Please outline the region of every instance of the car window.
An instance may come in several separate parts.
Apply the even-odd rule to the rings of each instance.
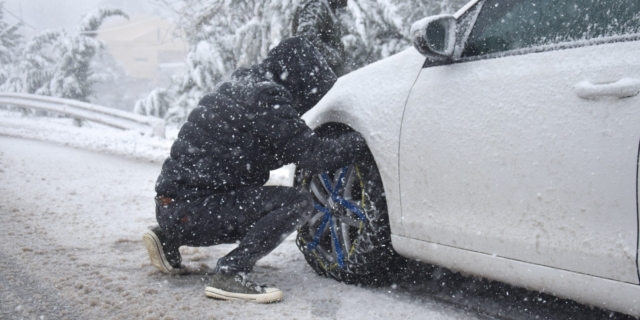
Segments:
[[[475,56],[523,48],[527,48],[558,43],[570,42],[621,35],[635,34],[640,32],[640,1],[636,0],[532,0],[528,1],[520,0],[487,0],[483,6],[462,53],[463,57]]]

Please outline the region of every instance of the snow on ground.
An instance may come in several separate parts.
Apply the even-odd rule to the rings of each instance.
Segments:
[[[159,162],[167,156],[170,140],[151,138],[95,125],[79,128],[71,127],[71,119],[25,118],[3,110],[0,120],[0,245],[0,319],[251,319],[336,319],[474,319],[474,314],[451,305],[420,296],[412,296],[388,287],[368,288],[347,285],[315,275],[294,244],[294,234],[268,256],[258,262],[253,276],[258,282],[276,285],[285,292],[285,301],[270,305],[220,301],[206,298],[203,292],[207,277],[206,272],[234,245],[223,245],[205,248],[182,248],[184,263],[194,272],[185,276],[169,276],[161,274],[151,266],[141,240],[142,231],[155,224],[153,187],[160,170]]]
[[[168,155],[171,145],[177,134],[177,129],[171,126],[167,130],[167,139],[146,136],[134,131],[119,130],[92,122],[84,122],[83,127],[74,127],[72,118],[60,118],[29,116],[24,116],[19,112],[0,110],[0,135],[10,136],[57,143],[73,147],[136,159],[157,162],[163,161]]]

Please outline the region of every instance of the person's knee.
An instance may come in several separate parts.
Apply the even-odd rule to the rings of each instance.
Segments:
[[[278,191],[282,207],[288,208],[286,215],[291,218],[297,220],[295,221],[306,220],[310,216],[313,210],[313,199],[310,193],[306,191],[295,188],[283,187]]]
[[[312,214],[313,210],[313,200],[312,196],[308,192],[300,190],[296,190],[297,192],[295,204],[295,210],[294,210],[297,214],[296,228],[298,228],[308,221]]]
[[[313,207],[313,199],[310,193],[306,191],[292,188],[295,192],[295,205],[305,212],[307,211],[311,211]]]

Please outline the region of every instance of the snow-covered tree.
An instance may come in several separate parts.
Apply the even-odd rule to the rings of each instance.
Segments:
[[[187,70],[185,74],[173,77],[171,87],[166,90],[172,106],[165,117],[176,122],[182,122],[202,97],[213,89],[216,84],[229,75],[238,67],[251,65],[260,61],[266,57],[267,52],[290,34],[289,24],[299,0],[193,0],[165,1],[159,0],[176,13],[177,24],[181,27],[181,36],[188,40],[190,47],[186,60]],[[156,98],[150,97],[137,102],[141,104]]]
[[[215,85],[239,67],[254,64],[265,58],[269,50],[290,35],[291,19],[301,0],[157,0],[176,14],[176,21],[180,28],[181,36],[188,40],[190,47],[186,62],[188,70],[185,74],[174,76],[170,87],[163,91],[162,100],[171,104],[164,118],[178,123],[182,122],[203,96],[214,89]],[[447,12],[451,13],[463,5],[466,0],[349,0],[347,7],[336,12],[339,18],[343,35],[342,40],[345,46],[345,71],[351,71],[396,53],[410,46],[409,31],[412,22],[427,16]],[[145,107],[149,101],[159,101],[157,95],[159,91],[153,91],[149,98],[138,101],[139,110],[148,110],[148,115],[157,114],[155,107]]]
[[[0,84],[4,83],[7,79],[14,64],[17,60],[19,56],[19,52],[23,44],[23,40],[21,36],[18,32],[20,24],[10,25],[4,20],[4,12],[3,7],[4,3],[0,1]]]
[[[343,41],[345,47],[347,68],[353,70],[400,52],[411,45],[409,30],[412,23],[425,17],[443,13],[452,13],[463,6],[468,0],[349,0],[347,8],[339,14],[342,23]]]
[[[85,16],[76,31],[70,33],[64,30],[53,30],[41,32],[30,39],[21,55],[21,57],[13,76],[6,81],[0,90],[7,91],[31,93],[87,101],[92,92],[92,85],[105,76],[96,71],[94,58],[102,53],[104,49],[104,44],[95,38],[97,29],[107,17],[116,16],[129,17],[119,9],[111,8],[99,8]]]
[[[170,105],[171,101],[170,93],[165,89],[160,88],[156,88],[150,93],[146,99],[141,99],[136,102],[134,109],[134,113],[145,115],[149,115],[161,118],[165,117]]]

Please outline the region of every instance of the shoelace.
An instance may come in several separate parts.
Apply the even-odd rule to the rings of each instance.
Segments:
[[[254,289],[255,291],[263,293],[265,290],[266,286],[262,285],[259,285],[250,280],[249,280],[247,276],[243,274],[238,274],[235,276],[235,280],[241,284],[243,286]]]

